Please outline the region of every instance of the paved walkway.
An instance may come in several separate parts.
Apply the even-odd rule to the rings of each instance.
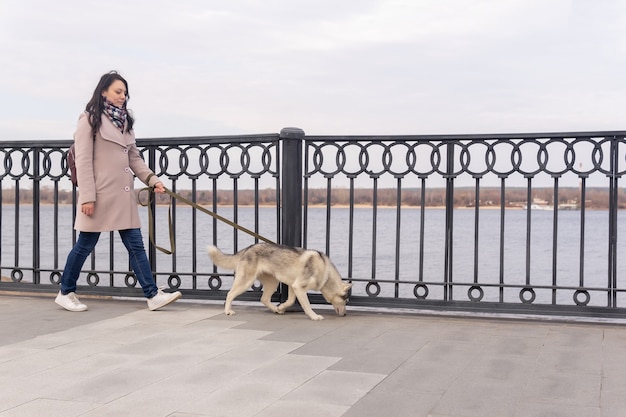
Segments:
[[[626,325],[619,323],[591,323],[452,317],[351,311],[342,319],[317,306],[326,319],[320,322],[310,321],[301,312],[277,316],[258,306],[236,303],[237,316],[224,316],[220,305],[180,301],[162,311],[150,312],[143,301],[83,298],[91,310],[83,313],[68,313],[55,305],[51,296],[24,296],[0,293],[0,417],[144,416],[149,417],[231,416],[236,417],[404,417],[626,417]]]

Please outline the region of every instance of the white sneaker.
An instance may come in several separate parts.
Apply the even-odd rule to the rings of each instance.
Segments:
[[[183,297],[180,291],[176,291],[172,293],[164,293],[160,287],[157,294],[151,298],[147,299],[149,309],[153,311],[165,306]]]
[[[65,295],[63,295],[60,290],[54,302],[68,311],[78,312],[85,311],[89,308],[87,306],[79,301],[74,292],[71,292]]]

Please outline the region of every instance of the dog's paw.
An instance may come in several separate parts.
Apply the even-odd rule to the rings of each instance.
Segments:
[[[225,315],[232,316],[230,315],[235,315],[235,311],[231,310],[226,310],[224,311]]]
[[[280,314],[284,314],[285,312],[285,306],[284,308],[283,304],[279,304],[274,311],[275,313]]]
[[[322,315],[314,314],[310,316],[310,319],[313,320],[317,321],[322,320],[325,318]]]

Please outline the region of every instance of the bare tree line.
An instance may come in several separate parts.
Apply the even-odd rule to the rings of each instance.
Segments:
[[[412,206],[419,207],[423,203],[425,207],[444,206],[446,201],[446,188],[427,188],[422,191],[420,188],[409,188],[399,191],[395,188],[384,188],[376,190],[370,189],[354,189],[352,194],[348,188],[332,188],[330,192],[330,205],[349,205],[351,202],[356,205],[372,205],[375,201],[378,206]],[[276,189],[255,190],[238,190],[236,196],[232,190],[219,190],[214,193],[208,190],[197,191],[195,201],[202,205],[232,205],[253,206],[258,196],[258,205],[274,205],[276,201]],[[478,197],[475,188],[466,187],[454,189],[454,205],[458,207],[480,206],[500,206],[502,202],[501,188],[495,187],[480,188]],[[597,187],[585,189],[586,208],[609,208],[609,189]],[[56,196],[53,188],[45,187],[40,190],[40,202],[46,204],[60,203],[69,205],[72,201],[72,191],[59,190]],[[518,188],[506,188],[504,194],[504,204],[508,207],[520,206],[528,203],[528,190],[523,187]],[[17,197],[23,203],[31,203],[33,198],[32,189],[2,189],[2,204],[14,204]],[[579,204],[582,195],[578,187],[559,188],[557,204]],[[307,189],[306,196],[310,205],[326,205],[329,193],[326,188]],[[554,188],[532,188],[531,199],[543,200],[546,204],[554,205]],[[626,192],[620,189],[618,200],[618,208],[626,208]],[[157,204],[167,204],[170,200],[168,195],[157,195]],[[192,194],[190,190],[177,191],[185,198],[192,199]]]

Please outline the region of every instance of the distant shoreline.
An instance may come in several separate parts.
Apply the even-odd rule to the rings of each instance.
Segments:
[[[557,200],[561,210],[575,209],[581,198],[581,191],[577,188],[559,188],[557,198],[552,188],[532,189],[530,194],[527,188],[508,188],[503,196],[503,189],[490,187],[482,188],[478,194],[475,189],[461,187],[454,190],[453,201],[445,188],[432,188],[421,190],[411,188],[397,189],[390,188],[349,190],[341,188],[333,189],[330,195],[328,189],[308,189],[307,194],[301,199],[311,204],[307,207],[325,207],[346,208],[353,202],[355,208],[373,207],[374,202],[377,208],[396,208],[398,203],[404,209],[421,208],[440,209],[448,202],[458,209],[474,208],[478,204],[481,210],[505,209],[509,210],[524,209],[521,207],[533,205],[532,209],[542,209]],[[206,207],[211,207],[214,203],[222,207],[232,206],[235,202],[241,207],[253,207],[256,202],[262,203],[261,207],[269,206],[275,207],[278,195],[275,189],[253,190],[239,190],[210,190],[196,191],[195,198],[189,190],[178,190],[179,195],[188,199],[196,199],[198,203]],[[585,208],[594,210],[609,208],[610,196],[607,189],[586,188],[585,199]],[[53,204],[57,202],[71,205],[77,197],[72,193],[43,189],[37,197],[41,204]],[[3,189],[3,204],[14,204],[16,197],[24,204],[33,201],[33,191],[25,189],[19,196],[13,190]],[[169,204],[169,195],[156,195],[154,200],[159,206]],[[626,193],[619,193],[617,207],[626,209]],[[141,201],[148,200],[144,195]]]
[[[494,205],[479,206],[479,210],[500,210],[502,206]],[[354,209],[372,209],[375,207],[370,204],[354,204]],[[343,204],[332,204],[330,208],[349,209],[351,205]],[[377,205],[376,209],[397,209],[396,205]],[[476,206],[455,206],[454,209],[465,210],[475,210]],[[521,206],[506,206],[504,210],[526,210]],[[306,206],[308,208],[327,208],[326,204],[315,204]],[[421,209],[421,206],[415,206],[401,205],[400,209]],[[443,210],[447,206],[425,206],[424,209],[434,209]],[[608,210],[608,208],[594,207],[586,207],[585,210]],[[262,208],[276,208],[276,205],[268,205],[264,204],[257,207]],[[217,208],[232,208],[235,206],[231,204],[229,205],[218,205]],[[65,203],[59,203],[58,206],[63,207],[71,207],[73,204]],[[18,206],[32,206],[32,202],[22,202]],[[548,209],[530,209],[533,211],[553,211],[553,207]],[[254,205],[238,205],[239,208],[254,208]],[[54,204],[45,202],[39,205],[48,207],[54,206]],[[183,202],[177,204],[177,207],[191,207]],[[580,209],[564,209],[562,208],[558,211],[580,211]],[[165,207],[169,205],[168,203],[158,203],[157,207]],[[2,206],[15,206],[15,203],[2,203]],[[199,204],[205,208],[210,206]],[[144,207],[140,205],[138,207]],[[621,207],[619,210],[623,210]]]

